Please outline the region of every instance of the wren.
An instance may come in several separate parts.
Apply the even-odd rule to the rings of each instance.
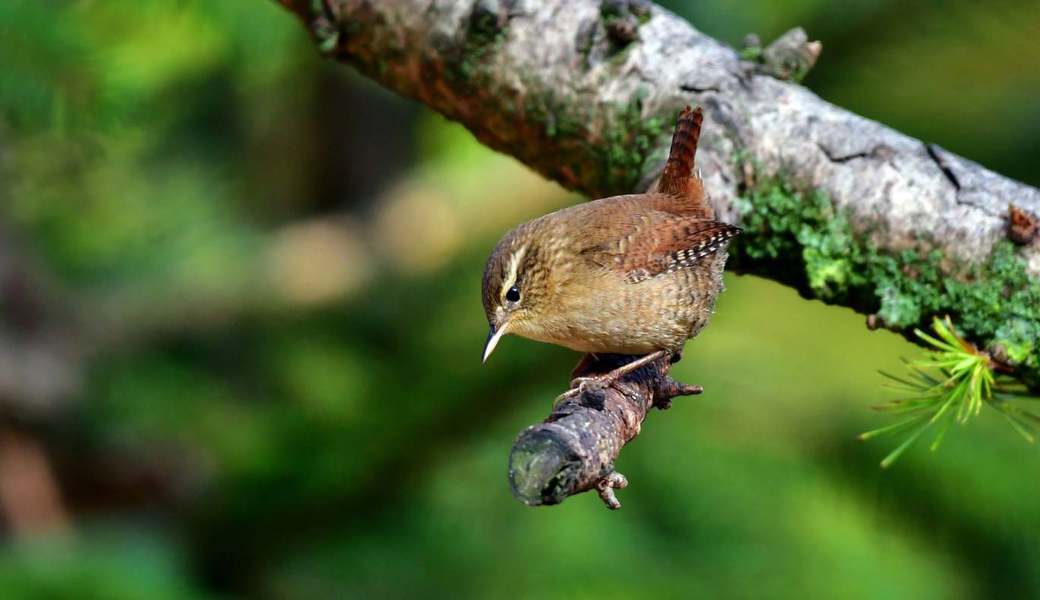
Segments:
[[[643,356],[597,379],[611,380],[665,355],[679,355],[687,339],[695,337],[708,322],[721,289],[728,241],[742,231],[737,227],[715,220],[700,177],[692,171],[703,118],[703,110],[686,107],[679,115],[668,158],[657,187],[646,193],[608,197],[562,209],[517,226],[500,240],[487,261],[482,282],[483,303],[490,330],[482,356],[485,362],[504,335],[512,334],[589,353],[605,353]]]

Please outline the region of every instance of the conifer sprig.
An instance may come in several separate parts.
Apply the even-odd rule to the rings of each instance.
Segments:
[[[964,424],[981,413],[983,405],[987,404],[1000,412],[1028,442],[1035,442],[1040,432],[1040,415],[1025,409],[1015,401],[1029,398],[1027,390],[1013,379],[996,373],[991,357],[958,335],[948,315],[945,319],[934,318],[932,335],[915,328],[915,335],[932,348],[924,358],[913,362],[904,360],[908,372],[901,376],[880,372],[889,380],[885,386],[898,391],[904,396],[874,407],[878,410],[904,417],[896,423],[860,434],[860,439],[865,440],[887,434],[904,433],[906,437],[880,462],[883,468],[889,467],[911,446],[929,430],[935,431],[930,448],[933,452],[940,446],[951,423]]]

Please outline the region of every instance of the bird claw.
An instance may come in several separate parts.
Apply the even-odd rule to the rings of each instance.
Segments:
[[[571,388],[559,395],[553,400],[553,408],[555,408],[561,403],[571,398],[580,397],[590,391],[600,391],[608,387],[609,383],[607,376],[575,377],[570,383]]]
[[[572,390],[578,390],[579,393],[584,393],[592,388],[597,390],[606,388],[612,380],[608,375],[592,376],[585,376],[577,377],[571,380],[570,385]]]
[[[575,389],[569,389],[555,398],[552,403],[552,408],[555,410],[560,404],[573,397],[579,392]]]
[[[596,483],[596,489],[599,496],[609,509],[616,510],[621,508],[621,504],[615,494],[614,490],[626,488],[629,482],[625,476],[615,471],[613,471]]]

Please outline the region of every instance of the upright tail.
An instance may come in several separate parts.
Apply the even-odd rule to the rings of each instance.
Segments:
[[[688,105],[679,114],[673,137],[669,156],[660,179],[657,191],[672,197],[676,201],[675,211],[705,218],[713,218],[713,211],[706,201],[701,180],[692,172],[703,119],[703,110],[699,107],[692,109]]]

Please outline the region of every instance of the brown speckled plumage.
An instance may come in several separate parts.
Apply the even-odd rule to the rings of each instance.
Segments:
[[[488,344],[493,349],[495,332],[508,333],[592,353],[646,354],[660,350],[677,351],[706,325],[721,288],[728,241],[740,232],[739,228],[713,220],[713,211],[705,200],[701,179],[691,172],[701,123],[701,111],[686,109],[680,114],[669,158],[656,192],[604,198],[557,211],[518,226],[501,240],[488,259],[483,281],[483,302],[492,331]]]

